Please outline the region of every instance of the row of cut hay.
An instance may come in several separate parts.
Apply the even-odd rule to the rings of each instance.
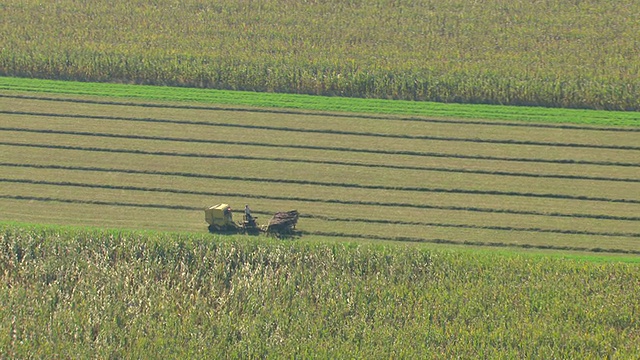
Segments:
[[[164,127],[176,126],[184,132],[191,128],[196,132],[214,131],[218,133],[232,129],[243,131],[248,135],[254,130],[263,131],[265,136],[279,132],[287,132],[291,135],[313,134],[322,135],[350,135],[373,139],[460,141],[477,143],[511,144],[613,149],[639,148],[637,144],[639,129],[627,128],[569,127],[550,126],[543,127],[525,123],[486,122],[482,123],[451,120],[407,119],[389,117],[380,119],[363,116],[359,117],[340,116],[335,114],[284,114],[244,110],[240,119],[238,111],[156,108],[149,109],[144,106],[129,106],[99,103],[81,107],[76,105],[80,111],[74,109],[73,102],[28,100],[13,101],[0,98],[4,108],[0,113],[8,120],[28,116],[34,120],[41,116],[51,123],[75,122],[82,119],[87,126],[93,123],[104,129],[119,127],[124,124]],[[36,107],[47,111],[34,111]]]
[[[446,202],[412,206],[358,202],[339,203],[308,201],[303,198],[267,198],[255,197],[255,193],[242,193],[248,190],[260,193],[260,189],[240,186],[233,192],[228,193],[202,190],[189,190],[123,185],[104,185],[74,182],[27,181],[23,183],[19,181],[3,181],[3,196],[10,200],[88,205],[91,209],[87,214],[94,213],[99,217],[105,206],[140,209],[132,218],[147,226],[152,223],[161,228],[165,225],[158,219],[150,219],[147,211],[161,209],[179,211],[187,222],[197,230],[203,222],[201,210],[207,205],[206,200],[221,199],[236,205],[248,202],[264,216],[265,222],[273,212],[296,208],[303,209],[304,230],[358,234],[369,236],[404,236],[412,238],[444,238],[471,241],[493,242],[500,238],[500,242],[528,243],[530,234],[536,234],[536,243],[551,243],[559,241],[574,241],[580,238],[595,244],[603,241],[612,246],[637,246],[637,220],[617,220],[602,218],[598,215],[584,217],[566,212],[561,216],[533,211],[518,211],[501,208],[450,207]],[[114,221],[113,217],[103,214],[106,221]],[[100,182],[96,177],[92,182]]]
[[[58,158],[59,165],[89,168],[98,164],[114,163],[123,164],[124,168],[135,169],[143,168],[153,172],[171,171],[179,173],[194,173],[208,175],[212,182],[223,180],[262,183],[266,189],[272,184],[280,184],[300,186],[315,186],[347,190],[353,189],[432,194],[457,194],[499,196],[519,196],[526,198],[611,201],[620,203],[640,201],[637,195],[629,190],[637,187],[639,183],[627,182],[564,179],[551,179],[525,178],[484,174],[456,174],[411,170],[393,170],[377,168],[364,169],[356,167],[342,166],[327,166],[323,164],[280,163],[257,160],[184,158],[172,156],[161,156],[95,152],[57,149],[29,149],[29,153],[23,154],[25,148],[10,146],[1,158],[3,162],[16,163],[25,163],[30,155],[45,159]],[[55,162],[45,160],[39,162],[43,165],[51,165]]]
[[[229,145],[246,145],[262,147],[287,149],[289,154],[299,156],[313,150],[392,155],[408,155],[418,157],[443,156],[484,160],[529,161],[594,164],[601,163],[638,163],[636,154],[640,149],[636,142],[638,135],[632,132],[622,134],[620,142],[615,144],[615,137],[606,137],[607,145],[592,140],[588,143],[572,141],[570,132],[565,137],[551,141],[528,141],[522,134],[518,140],[471,137],[473,129],[449,127],[448,133],[428,139],[416,138],[398,138],[394,137],[342,134],[338,131],[321,133],[285,128],[279,129],[245,128],[241,125],[235,126],[208,126],[101,119],[77,117],[7,114],[3,131],[20,131],[31,134],[72,135],[98,138],[101,143],[111,139],[152,140],[171,142],[183,142],[193,148],[204,150],[211,148],[223,148]],[[241,116],[224,119],[230,122],[242,122]]]
[[[60,166],[53,164],[26,164],[2,162],[0,165],[4,172],[3,181],[46,182],[65,184],[78,184],[109,187],[137,187],[140,191],[145,189],[188,194],[198,194],[216,196],[245,196],[250,199],[283,200],[331,204],[338,206],[361,205],[374,205],[420,209],[429,204],[445,204],[453,207],[478,206],[493,208],[502,208],[529,212],[544,209],[553,209],[567,213],[578,213],[595,215],[604,214],[620,217],[629,216],[638,210],[638,200],[628,199],[598,198],[594,196],[590,199],[565,196],[538,196],[510,194],[499,195],[491,193],[475,193],[453,188],[451,192],[408,191],[359,187],[322,186],[310,184],[293,184],[289,182],[276,182],[268,183],[254,179],[225,179],[211,173],[159,171],[142,170],[139,165],[135,168],[125,168],[90,166]],[[498,182],[507,180],[496,178]]]
[[[108,144],[96,144],[95,138],[70,135],[35,133],[28,134],[22,131],[4,131],[10,141],[0,141],[0,145],[14,147],[17,153],[29,149],[38,151],[49,150],[80,151],[89,154],[96,154],[146,155],[165,158],[170,161],[181,159],[201,159],[246,160],[285,164],[342,166],[360,168],[431,172],[439,174],[471,174],[520,177],[530,179],[555,179],[630,182],[638,182],[637,163],[613,161],[557,161],[539,158],[524,158],[517,160],[508,157],[498,158],[475,157],[456,154],[436,153],[419,157],[411,155],[389,154],[382,156],[372,153],[347,152],[329,148],[309,150],[292,154],[291,149],[263,146],[226,144],[221,147],[212,147],[212,151],[204,151],[200,145],[177,142],[163,142],[150,140],[116,139],[110,138]],[[632,154],[628,159],[633,160]]]

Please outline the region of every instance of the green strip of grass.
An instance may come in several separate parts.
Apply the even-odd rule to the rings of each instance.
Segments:
[[[487,105],[450,104],[427,102],[331,97],[304,95],[215,90],[203,89],[104,83],[91,83],[4,77],[0,77],[0,90],[114,97],[119,98],[131,98],[149,100],[198,102],[202,103],[262,107],[345,112],[418,116],[441,118],[504,120],[552,123],[568,123],[610,126],[640,126],[640,112],[609,111]]]

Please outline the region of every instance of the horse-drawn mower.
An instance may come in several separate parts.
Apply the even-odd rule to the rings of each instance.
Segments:
[[[219,233],[230,234],[239,233],[256,235],[262,233],[279,237],[290,236],[295,235],[295,229],[299,216],[298,210],[293,210],[285,212],[279,212],[275,213],[266,225],[259,226],[257,222],[257,217],[253,216],[246,206],[242,221],[234,223],[232,209],[228,204],[218,204],[205,209],[205,221],[209,224],[208,228],[210,233]]]

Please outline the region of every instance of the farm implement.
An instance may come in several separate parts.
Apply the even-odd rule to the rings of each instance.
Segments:
[[[227,204],[218,204],[205,209],[205,221],[209,224],[208,228],[210,233],[219,233],[232,234],[236,233],[256,235],[263,233],[279,237],[291,236],[295,234],[295,229],[299,216],[298,210],[294,210],[283,212],[276,212],[267,223],[263,225],[259,225],[257,221],[257,217],[253,216],[247,205],[242,217],[242,221],[234,222],[232,208]]]

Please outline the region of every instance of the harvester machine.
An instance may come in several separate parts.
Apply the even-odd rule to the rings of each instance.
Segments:
[[[256,235],[262,232],[272,235],[279,236],[289,236],[293,234],[298,220],[299,215],[298,211],[294,210],[286,212],[277,212],[270,220],[267,225],[259,226],[257,222],[257,217],[252,216],[249,212],[245,212],[242,221],[237,223],[233,221],[232,212],[231,207],[227,204],[218,204],[205,209],[205,221],[209,224],[208,228],[211,233],[242,233]]]
[[[238,232],[238,226],[233,220],[231,207],[227,204],[218,204],[205,209],[205,221],[209,224],[208,228],[210,232]]]

